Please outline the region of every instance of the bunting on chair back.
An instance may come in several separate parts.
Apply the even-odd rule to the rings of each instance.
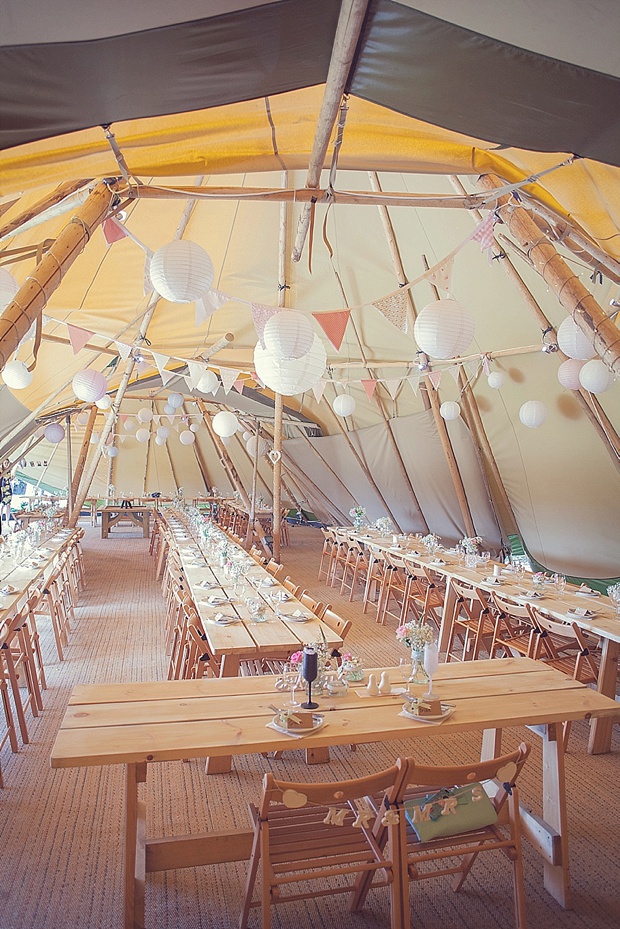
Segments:
[[[263,339],[263,334],[266,323],[279,310],[275,307],[256,303],[251,303],[251,310],[256,333],[262,348],[265,349],[265,345]]]
[[[400,331],[406,333],[407,331],[407,295],[404,291],[400,291],[372,302],[372,304],[384,317],[389,322]]]
[[[337,352],[340,350],[350,315],[350,309],[318,313],[312,313],[312,315],[319,324],[328,339]]]

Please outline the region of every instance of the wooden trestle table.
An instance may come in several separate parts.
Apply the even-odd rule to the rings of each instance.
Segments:
[[[361,697],[353,686],[346,696],[318,699],[328,723],[316,732],[296,741],[265,727],[274,714],[269,704],[281,705],[287,697],[275,691],[273,676],[123,684],[81,685],[75,687],[52,752],[51,763],[54,769],[125,764],[125,929],[144,926],[145,873],[249,858],[252,833],[244,830],[152,839],[146,836],[146,800],[140,797],[140,785],[146,782],[149,765],[163,761],[259,753],[276,750],[442,737],[454,732],[483,731],[482,752],[484,758],[499,752],[502,728],[530,725],[543,741],[543,819],[524,811],[523,832],[543,856],[545,888],[566,908],[570,906],[570,887],[562,721],[595,717],[614,718],[620,709],[612,700],[527,657],[441,664],[434,679],[438,695],[456,706],[453,715],[437,727],[399,716],[401,697]],[[391,753],[385,751],[384,764],[390,763]]]
[[[113,526],[120,524],[122,522],[130,522],[142,529],[143,538],[149,538],[150,515],[153,510],[153,505],[141,505],[129,507],[123,507],[119,505],[108,505],[99,510],[102,518],[101,525],[101,535],[102,539],[107,539]]]

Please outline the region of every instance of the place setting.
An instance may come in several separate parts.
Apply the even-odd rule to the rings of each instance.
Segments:
[[[290,687],[291,697],[281,708],[271,703],[268,708],[275,712],[273,719],[265,726],[291,738],[299,739],[309,734],[313,734],[326,725],[325,715],[314,712],[319,709],[319,704],[312,700],[312,685],[319,677],[319,658],[317,650],[312,646],[304,646],[300,663],[291,662],[282,679],[284,687]],[[305,702],[297,701],[295,695],[297,689],[304,681],[307,688],[307,698]]]

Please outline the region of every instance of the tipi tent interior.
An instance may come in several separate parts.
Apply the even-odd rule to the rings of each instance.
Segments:
[[[620,574],[620,115],[619,8],[617,2],[398,0],[190,0],[87,4],[69,0],[3,0],[0,65],[0,457],[28,489],[23,506],[42,490],[66,503],[68,525],[76,525],[85,501],[149,497],[199,499],[217,492],[273,509],[273,524],[264,542],[280,556],[282,511],[325,525],[350,525],[352,508],[363,507],[368,524],[386,516],[395,534],[437,534],[447,547],[476,536],[498,561],[523,547],[534,567],[606,586]],[[238,430],[220,435],[213,419],[222,411],[235,413]]]

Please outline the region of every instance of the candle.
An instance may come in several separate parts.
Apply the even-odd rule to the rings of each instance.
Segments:
[[[495,564],[493,570],[493,574],[496,578],[501,576],[502,566],[499,564]]]
[[[308,682],[312,682],[317,678],[318,672],[318,656],[316,650],[313,648],[306,646],[303,651],[302,668],[302,677]]]

